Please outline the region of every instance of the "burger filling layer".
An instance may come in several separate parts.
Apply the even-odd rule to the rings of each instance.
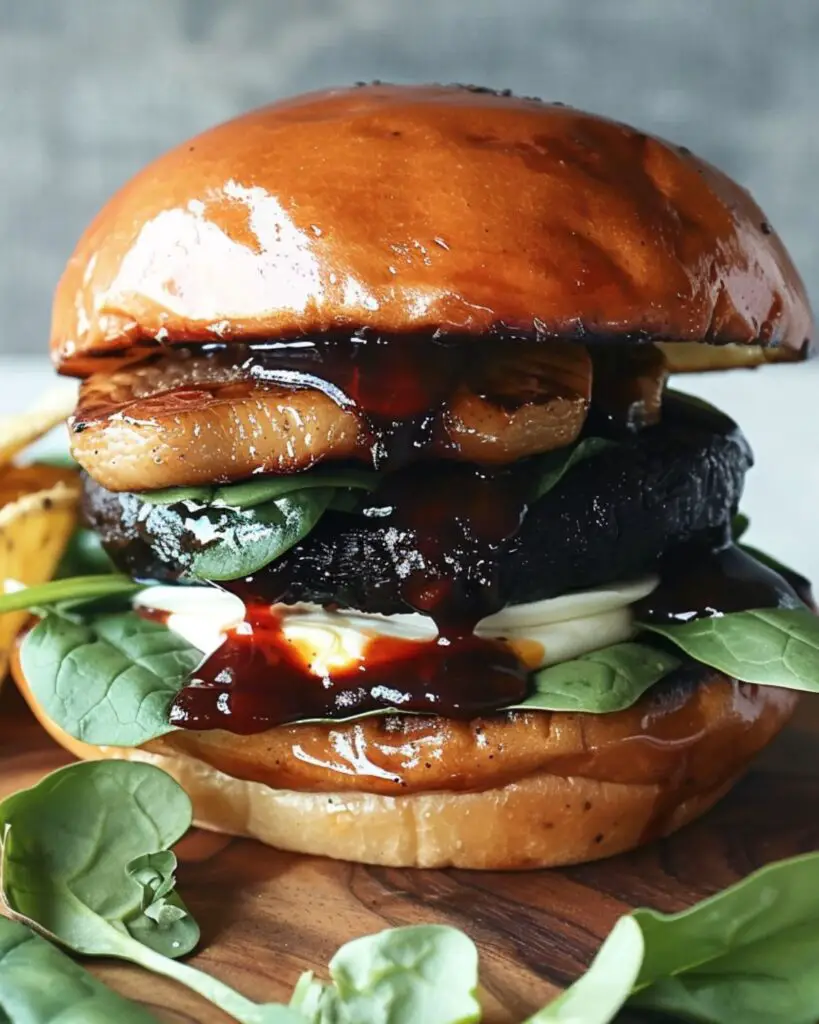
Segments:
[[[752,455],[734,422],[700,401],[665,392],[664,360],[653,346],[614,351],[520,341],[478,343],[470,350],[430,339],[349,339],[181,351],[87,381],[74,424],[78,457],[86,457],[85,515],[116,563],[139,580],[186,585],[147,589],[137,600],[137,611],[176,630],[203,653],[203,661],[171,703],[170,723],[178,728],[253,733],[284,723],[398,711],[465,719],[531,705],[546,670],[612,647],[624,658],[641,656],[629,647],[640,623],[663,622],[758,607],[796,607],[800,602],[789,584],[731,545],[731,525]],[[113,486],[145,461],[145,445],[153,442],[154,485],[172,475],[176,487],[128,490]],[[674,667],[657,644],[643,647],[639,674],[650,681]],[[108,461],[87,460],[90,436]],[[210,595],[188,585],[198,580],[212,587]]]

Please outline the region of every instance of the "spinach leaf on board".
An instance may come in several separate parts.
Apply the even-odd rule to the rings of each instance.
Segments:
[[[199,929],[177,897],[174,904],[182,912],[161,920],[145,911],[172,893],[175,859],[169,848],[185,834],[192,822],[191,802],[186,793],[168,774],[148,764],[115,761],[79,763],[54,772],[30,789],[15,794],[0,803],[0,833],[2,837],[2,897],[7,907],[17,916],[40,927],[73,950],[90,955],[105,955],[132,936],[151,948],[174,957],[187,953],[198,943]],[[146,855],[166,854],[161,896],[155,887],[147,897],[140,876]]]
[[[202,659],[201,652],[160,623],[149,621],[132,612],[95,615],[85,620],[49,613],[24,637],[20,653],[22,670],[31,689],[47,716],[76,739],[95,744],[135,747],[172,730],[168,715],[173,699]]]
[[[769,865],[724,891],[681,913],[666,915],[650,910],[636,910],[633,915],[640,927],[645,941],[645,955],[630,1004],[711,1024],[815,1024],[819,1011],[819,854],[810,854]]]
[[[613,1021],[631,994],[644,959],[645,944],[641,928],[631,915],[619,920],[599,950],[587,972],[576,981],[558,998],[528,1019],[524,1024],[547,1024],[552,1021],[567,1024],[608,1024]]]
[[[819,618],[806,608],[786,609],[779,608],[754,610],[698,619],[675,625],[640,623],[641,628],[663,636],[696,660],[745,682],[776,686],[809,692],[819,692]]]
[[[96,600],[100,598],[132,594],[145,588],[142,584],[137,584],[127,576],[115,574],[101,574],[63,579],[56,579],[45,583],[10,591],[0,594],[0,614],[20,610],[41,609],[51,605],[59,604],[64,607]]]
[[[478,955],[474,944],[466,935],[454,928],[436,925],[419,925],[392,929],[354,940],[341,947],[329,963],[332,984],[328,985],[315,981],[310,973],[301,977],[290,1005],[312,1024],[467,1024],[481,1019],[481,1009],[476,997],[478,985]]]
[[[191,802],[180,786],[164,771],[143,762],[99,761],[73,764],[48,776],[33,788],[15,794],[0,803],[0,833],[2,837],[2,900],[10,914],[71,950],[87,955],[119,957],[180,982],[205,997],[243,1024],[299,1024],[300,1018],[284,1006],[254,1004],[221,982],[173,959],[189,952],[198,942],[199,928],[171,887],[175,860],[168,850],[190,827],[192,816]]]
[[[679,666],[680,660],[667,652],[642,643],[624,642],[582,655],[575,659],[543,668],[533,673],[534,693],[511,708],[594,713],[608,713],[623,710],[633,705],[655,683]]]
[[[463,1024],[480,1020],[476,948],[464,934],[448,927],[418,926],[390,930],[343,945],[330,963],[330,984],[303,975],[288,1006],[253,1003],[220,982],[167,956],[181,955],[194,945],[199,933],[173,889],[175,861],[168,848],[189,826],[192,811],[186,795],[164,772],[145,764],[113,761],[77,764],[56,772],[34,788],[7,798],[0,806],[3,900],[11,912],[76,952],[121,957],[185,984],[243,1024]],[[815,1024],[819,998],[819,854],[809,854],[769,866],[684,912],[668,915],[640,909],[620,920],[603,944],[587,973],[526,1024],[610,1024],[624,1005],[711,1024]],[[145,1024],[151,1017],[105,990],[52,948],[16,925],[0,922],[0,1005],[11,1024],[48,1024],[54,1007],[69,1011],[65,1024],[96,1023],[109,1008],[129,1024]],[[57,987],[41,985],[44,976],[58,980]]]
[[[376,490],[381,475],[372,471],[327,467],[321,467],[311,471],[290,475],[275,476],[271,475],[260,476],[241,482],[215,487],[180,487],[140,493],[139,497],[147,504],[170,505],[185,501],[241,508],[252,507],[301,490],[317,488],[329,488]]]
[[[819,1006],[819,854],[813,853],[767,866],[721,892],[680,913],[667,915],[641,908],[619,921],[603,944],[588,971],[553,1003],[532,1017],[527,1024],[561,1021],[573,1024],[610,1024],[624,1005],[709,1024],[816,1024]]]
[[[537,500],[555,487],[569,470],[576,464],[619,445],[617,442],[609,439],[597,437],[587,437],[577,442],[573,446],[555,450],[536,457],[533,467],[538,480],[533,500]]]
[[[0,1019],[7,1024],[84,1024],[157,1024],[157,1019],[141,1006],[126,999],[107,987],[61,951],[20,923],[0,918]]]

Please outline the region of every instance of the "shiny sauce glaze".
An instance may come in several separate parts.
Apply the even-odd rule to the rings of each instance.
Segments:
[[[454,719],[473,719],[524,700],[530,689],[529,670],[517,654],[501,641],[478,638],[471,631],[481,615],[476,611],[468,620],[454,621],[427,607],[440,628],[437,639],[424,641],[374,635],[365,646],[360,659],[340,670],[314,674],[284,633],[279,612],[257,596],[251,583],[225,586],[248,601],[245,622],[229,632],[223,645],[205,661],[175,700],[171,714],[173,725],[192,730],[222,729],[241,734],[260,732],[285,723],[316,718],[342,719],[372,711],[390,709],[436,714]],[[792,587],[781,577],[732,545],[720,551],[698,553],[690,562],[667,566],[659,588],[635,606],[636,617],[642,621],[668,624],[755,608],[798,607],[801,603]]]

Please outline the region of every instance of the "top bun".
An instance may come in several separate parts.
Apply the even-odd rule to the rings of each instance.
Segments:
[[[775,347],[780,358],[806,353],[812,320],[803,285],[783,245],[747,192],[687,150],[612,121],[564,107],[468,87],[372,85],[307,94],[262,108],[206,132],[156,160],[116,194],[84,233],[57,287],[50,347],[63,372],[87,372],[90,356],[113,353],[143,342],[229,342],[363,328],[392,333],[437,331],[466,336],[492,331],[615,342],[650,339]]]

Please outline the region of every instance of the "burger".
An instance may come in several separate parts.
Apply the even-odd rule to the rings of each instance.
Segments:
[[[84,516],[118,571],[61,583],[19,648],[16,677],[35,714],[56,739],[82,758],[137,758],[161,765],[186,787],[201,825],[291,850],[386,866],[534,869],[607,856],[670,833],[710,809],[790,718],[800,692],[819,686],[819,633],[806,580],[740,545],[739,501],[752,454],[739,428],[719,410],[667,387],[669,375],[806,358],[814,328],[804,288],[777,234],[747,192],[687,149],[573,108],[473,87],[397,87],[377,83],[304,95],[265,107],[202,134],[155,161],[114,196],[83,235],[56,290],[51,350],[58,372],[82,379],[69,433],[73,456],[83,470]]]

